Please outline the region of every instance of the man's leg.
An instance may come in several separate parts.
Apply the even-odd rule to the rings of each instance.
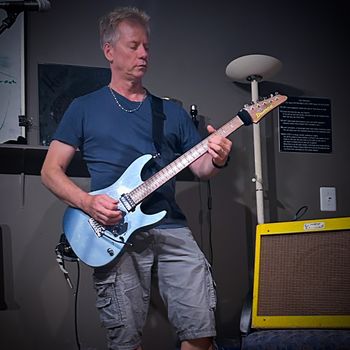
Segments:
[[[181,345],[181,350],[214,350],[212,338],[207,338],[202,338],[191,340],[187,340],[182,342]]]
[[[141,343],[142,330],[145,323],[148,311],[150,297],[151,277],[151,270],[153,263],[153,253],[148,232],[139,232],[132,240],[133,246],[127,249],[116,261],[114,266],[103,267],[95,270],[94,277],[94,282],[97,295],[96,305],[99,311],[102,326],[106,328],[107,336],[108,349],[123,350],[142,350]]]
[[[199,248],[193,236],[188,228],[184,228],[166,229],[167,230],[154,229],[158,249],[157,262],[158,285],[160,293],[168,308],[168,316],[171,323],[174,327],[180,342],[182,342],[181,349],[196,350],[211,350],[215,347],[211,345],[216,334],[215,325],[215,317],[214,313],[216,304],[216,296],[215,285],[210,270],[210,265],[206,260],[204,255]]]

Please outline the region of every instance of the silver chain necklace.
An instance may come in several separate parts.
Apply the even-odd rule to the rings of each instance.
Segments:
[[[139,110],[147,96],[147,93],[145,93],[143,98],[135,108],[131,109],[127,109],[121,105],[121,104],[118,99],[113,90],[110,86],[108,86],[111,93],[118,107],[124,111],[128,113],[132,113],[138,110]]]

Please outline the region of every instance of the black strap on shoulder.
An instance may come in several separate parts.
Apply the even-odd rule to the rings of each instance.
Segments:
[[[165,115],[163,111],[163,100],[157,96],[151,95],[152,121],[152,125],[153,139],[156,150],[160,155],[161,153],[161,147],[164,131],[163,133],[164,121],[166,119]]]

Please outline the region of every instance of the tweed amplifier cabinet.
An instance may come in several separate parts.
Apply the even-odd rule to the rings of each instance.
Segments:
[[[252,320],[252,328],[350,328],[350,217],[262,224],[257,226],[255,257]]]

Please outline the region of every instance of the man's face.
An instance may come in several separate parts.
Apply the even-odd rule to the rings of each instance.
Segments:
[[[114,44],[106,44],[105,51],[106,58],[110,61],[112,72],[122,79],[133,80],[141,79],[147,70],[148,62],[148,54],[149,40],[147,32],[145,28],[135,20],[128,19],[120,23],[118,27],[119,36]]]

